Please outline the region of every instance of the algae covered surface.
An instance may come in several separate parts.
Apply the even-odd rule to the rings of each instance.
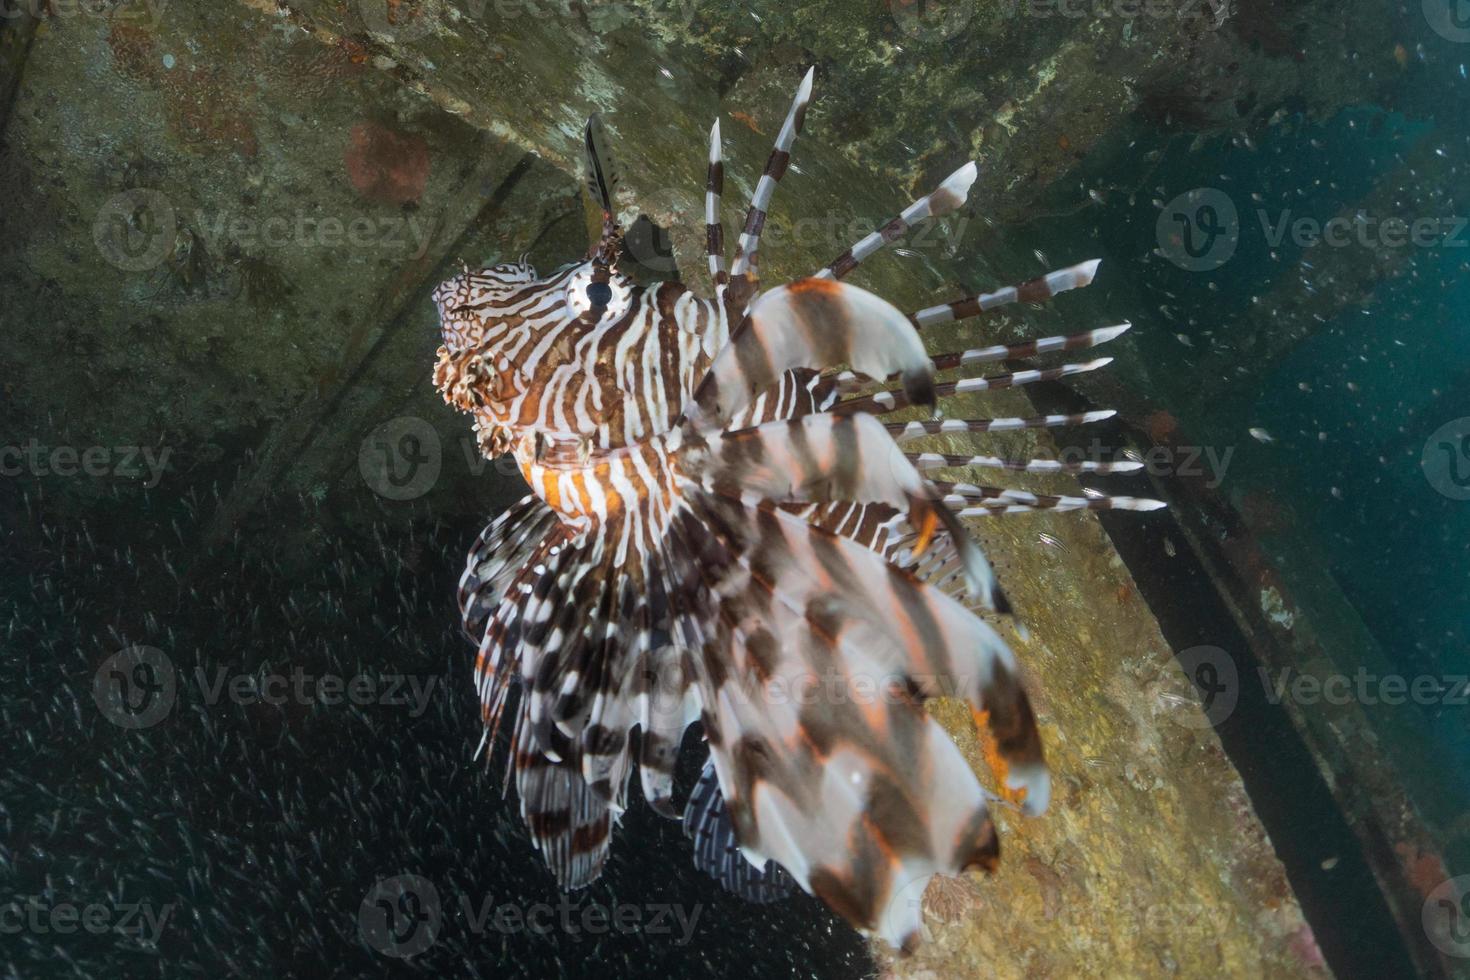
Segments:
[[[761,269],[770,283],[814,271],[970,158],[982,163],[970,204],[853,276],[907,311],[1090,257],[1085,188],[1075,195],[1076,236],[1039,257],[1025,227],[1094,155],[1120,155],[1147,128],[1217,132],[1268,117],[1289,94],[1305,116],[1376,95],[1375,71],[1303,70],[1292,54],[1332,29],[1312,3],[1282,21],[1259,3],[1187,4],[1165,16],[1079,19],[1017,15],[1017,5],[525,0],[243,0],[191,5],[124,1],[4,25],[0,235],[0,339],[7,430],[19,444],[169,450],[155,480],[116,471],[70,480],[39,471],[5,483],[7,720],[25,722],[24,771],[5,778],[3,870],[19,895],[142,895],[175,916],[156,942],[92,939],[64,956],[84,971],[381,975],[406,965],[365,944],[355,918],[374,879],[413,872],[436,883],[448,926],[416,963],[436,972],[582,974],[649,967],[660,974],[975,976],[1321,976],[1327,969],[1241,782],[1107,535],[1091,515],[1009,518],[975,526],[1030,635],[1012,641],[1034,693],[1056,785],[1051,810],[1036,820],[1002,809],[1002,863],[992,877],[937,882],[921,897],[929,941],[909,958],[860,944],[839,920],[803,896],[778,909],[746,909],[688,867],[686,840],[645,812],[631,814],[595,900],[704,908],[690,940],[649,930],[597,940],[464,928],[486,897],[526,906],[553,892],[497,783],[472,762],[478,715],[468,680],[473,652],[456,633],[452,594],[462,555],[483,522],[523,492],[515,473],[477,459],[469,433],[428,384],[438,330],[428,291],[462,266],[527,255],[543,272],[582,254],[589,240],[578,170],[582,123],[602,112],[625,175],[619,205],[665,232],[685,279],[702,280],[704,158],[715,118],[725,134],[727,230],[737,225],[801,71],[817,65],[816,99],[771,215]],[[162,649],[179,673],[269,674],[285,662],[341,674],[411,671],[431,692],[420,714],[208,703],[146,733],[124,733],[89,714],[97,665],[131,642]],[[934,343],[975,346],[1119,322],[1136,299],[1124,270],[1106,266],[1092,290],[1031,311],[937,332]],[[376,433],[408,419],[435,472],[411,493],[387,493],[364,462]],[[966,711],[944,702],[933,708],[981,772],[986,754]],[[9,964],[54,964],[56,935],[27,933]],[[976,402],[982,416],[1036,414],[1021,393]],[[1006,456],[1057,450],[1048,440],[999,439]],[[1034,480],[1028,488],[1076,493],[1074,482]]]
[[[993,877],[931,885],[923,905],[933,940],[910,959],[889,963],[894,976],[1068,977],[1097,970],[1117,976],[1325,976],[1325,966],[1274,851],[1186,673],[1179,666],[1106,534],[1093,519],[1060,515],[1020,524],[995,520],[978,530],[1031,636],[1015,646],[1036,697],[1055,785],[1052,807],[1037,820],[1002,810],[1002,861]],[[936,711],[983,773],[983,749],[964,709],[947,704]]]

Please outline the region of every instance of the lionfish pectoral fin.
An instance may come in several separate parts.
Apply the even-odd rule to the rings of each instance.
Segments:
[[[952,173],[936,190],[914,202],[878,229],[857,242],[815,275],[821,278],[842,279],[868,257],[904,235],[916,224],[931,217],[939,217],[954,211],[965,203],[970,188],[979,173],[976,163],[972,161]]]
[[[912,403],[933,403],[935,391],[932,362],[911,322],[896,307],[872,293],[851,285],[818,278],[805,278],[762,294],[753,304],[696,389],[685,414],[707,428],[723,428],[761,392],[776,386],[785,372],[797,369],[823,370],[845,363],[869,377],[881,379],[898,373],[904,395]]]
[[[997,308],[1018,302],[1041,303],[1063,292],[1087,287],[1094,281],[1101,260],[1094,259],[1049,272],[1037,278],[924,309],[914,314],[913,321],[921,327],[979,316]],[[1032,343],[1043,344],[1062,341],[1066,338],[1049,338]],[[1069,346],[1047,346],[1042,349],[1074,349]],[[1091,343],[1080,343],[1075,346],[1091,346]],[[1000,359],[1006,355],[1002,355],[984,359]],[[997,353],[1004,348],[990,348]],[[1077,335],[1079,341],[1088,335]]]
[[[749,902],[763,904],[787,897],[795,889],[795,883],[789,874],[773,861],[767,861],[762,868],[752,864],[742,852],[727,808],[724,803],[713,761],[708,759],[685,807],[683,818],[684,833],[693,840],[693,853],[695,866],[718,881],[727,890]]]
[[[921,919],[916,899],[928,877],[992,862],[997,846],[985,790],[948,736],[925,711],[921,701],[936,696],[957,697],[983,712],[1004,772],[996,772],[1031,814],[1045,809],[1051,792],[1035,718],[1010,651],[991,627],[954,598],[927,584],[864,544],[813,524],[779,505],[789,488],[823,487],[824,492],[906,499],[904,488],[919,481],[899,452],[893,470],[853,447],[893,445],[878,420],[817,415],[722,435],[746,444],[717,447],[709,467],[733,467],[707,491],[701,483],[684,485],[690,511],[672,526],[667,547],[689,553],[705,581],[704,595],[719,601],[708,640],[694,660],[705,713],[704,723],[721,790],[741,847],[781,866],[801,885],[857,926],[899,945],[912,943]],[[738,472],[743,493],[722,488]],[[828,478],[811,481],[810,472],[824,467]],[[795,465],[809,472],[781,473]]]
[[[655,648],[651,653],[644,676],[650,678],[647,691],[637,699],[641,712],[638,717],[639,730],[638,765],[643,795],[654,811],[667,818],[678,819],[679,815],[673,807],[674,774],[684,733],[699,716],[690,691],[692,679],[686,677],[680,650],[674,644]],[[650,569],[649,581],[660,581],[659,588],[666,591],[659,574]]]
[[[704,490],[744,500],[756,499],[778,504],[849,502],[855,504],[881,503],[907,512],[917,535],[912,548],[915,560],[929,549],[936,534],[942,529],[971,596],[989,610],[1009,613],[1010,606],[987,559],[938,493],[895,443],[886,426],[870,414],[808,413],[798,419],[778,420],[736,431],[710,434],[707,438],[708,455],[701,468],[692,464],[690,468]]]
[[[931,875],[993,865],[998,845],[985,788],[945,731],[924,710],[921,699],[947,693],[984,710],[1006,778],[1031,812],[1045,806],[1049,791],[1034,720],[1006,646],[982,620],[937,589],[928,588],[869,548],[808,524],[797,515],[712,495],[699,498],[671,536],[697,553],[711,594],[721,598],[714,636],[695,659],[705,708],[704,724],[723,800],[741,848],[783,868],[793,880],[855,926],[901,947],[911,946],[921,929],[920,894]]]

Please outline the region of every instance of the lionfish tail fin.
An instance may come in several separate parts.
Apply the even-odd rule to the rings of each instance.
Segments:
[[[692,839],[695,866],[718,881],[725,889],[752,903],[765,904],[790,896],[795,886],[793,880],[780,866],[770,861],[759,867],[747,859],[741,848],[731,819],[720,791],[718,777],[712,760],[707,760],[686,805],[683,817],[684,833]]]

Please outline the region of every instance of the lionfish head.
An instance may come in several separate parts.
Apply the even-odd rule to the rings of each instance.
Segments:
[[[443,343],[438,350],[434,375],[435,385],[449,404],[474,415],[481,449],[490,457],[509,450],[514,434],[502,425],[512,401],[530,386],[512,355],[518,326],[524,324],[542,284],[535,269],[523,259],[473,270],[467,269],[440,285],[432,295],[440,315]]]
[[[524,259],[465,271],[440,285],[432,295],[440,313],[443,343],[438,352],[434,382],[448,403],[474,416],[482,450],[491,457],[510,450],[515,438],[509,424],[519,397],[544,386],[547,373],[559,363],[555,355],[533,353],[551,331],[570,339],[622,317],[634,303],[636,284],[596,251],[587,260],[562,267],[544,278]]]
[[[520,298],[539,281],[536,270],[523,258],[517,261],[501,263],[474,270],[466,269],[460,274],[444,282],[435,289],[432,298],[439,311],[444,344],[452,352],[460,352],[478,346],[517,313]]]

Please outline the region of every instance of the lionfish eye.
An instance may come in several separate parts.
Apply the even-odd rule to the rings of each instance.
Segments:
[[[612,289],[607,283],[599,282],[594,282],[588,285],[586,292],[589,300],[596,307],[605,308],[612,300]]]

